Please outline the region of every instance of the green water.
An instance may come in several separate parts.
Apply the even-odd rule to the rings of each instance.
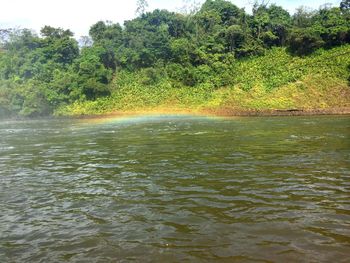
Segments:
[[[14,121],[0,122],[0,262],[252,262],[349,262],[350,254],[350,117],[301,117],[216,119],[182,116],[155,116],[102,123],[92,123],[87,120],[62,120]]]

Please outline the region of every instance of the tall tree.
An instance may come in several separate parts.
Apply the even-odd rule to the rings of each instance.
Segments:
[[[346,11],[350,10],[350,0],[342,0],[340,4],[340,8],[342,11]]]
[[[135,12],[137,16],[139,16],[145,13],[148,6],[148,4],[147,0],[137,0],[137,5],[136,12]]]

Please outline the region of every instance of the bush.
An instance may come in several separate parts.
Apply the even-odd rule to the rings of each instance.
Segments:
[[[291,33],[289,40],[289,50],[292,54],[300,56],[302,56],[310,54],[316,50],[324,45],[324,42],[321,37],[319,33],[316,32],[311,29],[307,29],[303,30],[296,30]]]

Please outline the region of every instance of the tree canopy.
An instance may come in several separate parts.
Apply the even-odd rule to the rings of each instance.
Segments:
[[[275,47],[285,47],[295,56],[305,56],[320,48],[330,48],[350,42],[350,29],[349,0],[342,0],[339,7],[324,6],[316,11],[301,7],[292,15],[282,7],[274,4],[255,3],[252,15],[226,0],[207,0],[197,11],[186,14],[157,9],[146,13],[147,1],[138,1],[137,18],[127,21],[123,25],[107,21],[99,21],[90,27],[89,36],[82,39],[84,44],[80,46],[70,30],[45,26],[41,30],[39,35],[29,29],[0,29],[0,79],[1,107],[2,111],[26,115],[46,115],[59,105],[71,103],[77,100],[91,100],[111,94],[110,82],[117,77],[119,71],[126,70],[130,72],[144,70],[147,80],[145,84],[154,82],[166,75],[173,85],[194,86],[212,74],[217,74],[212,86],[224,86],[229,84],[231,78],[224,72],[234,61],[247,57],[261,55],[268,49]]]

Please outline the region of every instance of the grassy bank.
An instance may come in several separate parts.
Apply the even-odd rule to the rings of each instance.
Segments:
[[[83,115],[104,114],[116,112],[148,112],[157,111],[180,112],[212,112],[216,113],[225,112],[261,111],[297,109],[308,111],[313,110],[321,110],[350,107],[350,90],[348,81],[350,58],[350,44],[329,50],[319,50],[313,54],[304,58],[292,56],[283,48],[275,48],[266,52],[264,56],[235,61],[228,68],[221,72],[210,72],[202,82],[193,87],[184,86],[174,82],[159,68],[156,73],[160,76],[150,84],[148,71],[144,70],[133,73],[125,71],[118,72],[111,85],[112,95],[108,97],[98,99],[94,101],[83,101],[62,107],[55,111],[55,115]],[[218,84],[223,77],[225,78],[222,85]]]

